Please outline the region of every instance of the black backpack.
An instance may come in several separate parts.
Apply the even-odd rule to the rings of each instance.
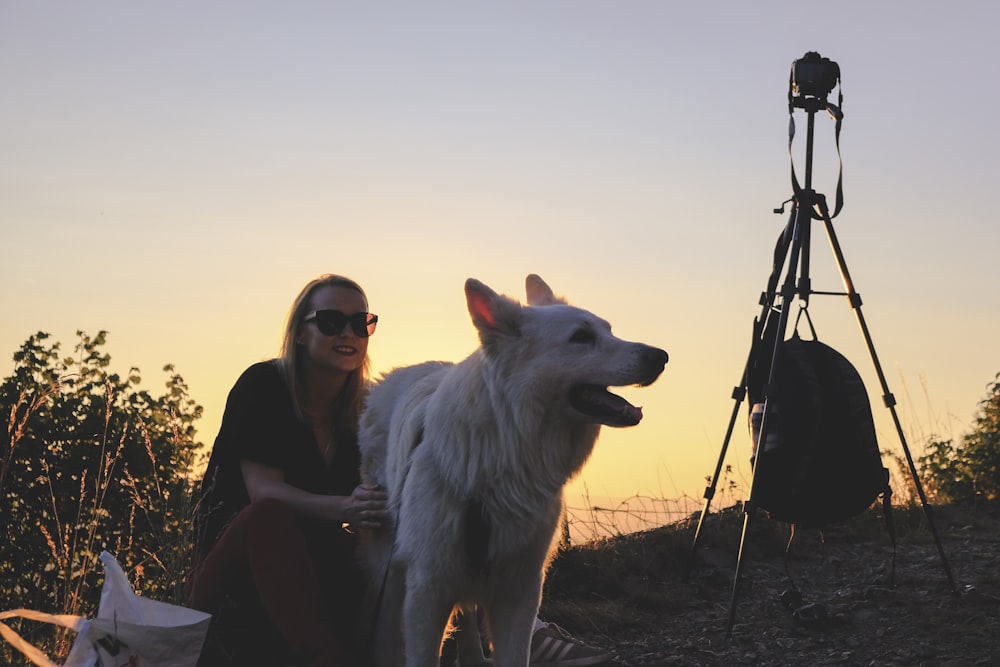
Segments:
[[[843,355],[817,340],[802,340],[797,332],[781,345],[773,383],[767,392],[766,441],[755,448],[753,464],[756,469],[752,500],[776,520],[811,528],[817,528],[853,517],[865,511],[882,495],[888,510],[891,493],[888,470],[882,464],[867,392],[857,371]],[[752,351],[747,383],[751,415],[751,431],[755,422],[759,427],[774,348],[774,331],[767,331],[755,338],[756,350]]]

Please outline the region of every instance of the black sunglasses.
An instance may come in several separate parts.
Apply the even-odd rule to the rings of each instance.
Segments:
[[[352,332],[359,337],[369,337],[374,333],[379,316],[365,312],[360,312],[348,315],[338,310],[329,309],[313,311],[304,317],[304,322],[315,320],[318,330],[325,335],[332,336],[340,334],[343,330],[345,325],[350,324]]]

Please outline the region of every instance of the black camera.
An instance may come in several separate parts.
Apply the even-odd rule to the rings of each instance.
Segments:
[[[816,52],[807,52],[802,58],[794,61],[792,65],[789,94],[791,98],[811,98],[825,102],[826,98],[837,84],[840,78],[840,69],[837,63],[821,56]]]

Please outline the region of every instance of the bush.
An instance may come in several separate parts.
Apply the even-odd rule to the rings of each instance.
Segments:
[[[177,603],[181,599],[185,564],[190,542],[191,477],[199,444],[195,442],[195,423],[203,410],[189,396],[186,384],[170,365],[163,367],[169,376],[164,395],[155,397],[140,387],[140,370],[132,367],[125,378],[108,371],[110,356],[102,352],[108,333],[102,330],[93,338],[79,331],[74,356],[61,358],[59,342],[47,344],[48,334],[40,332],[30,337],[14,356],[15,371],[2,382],[0,414],[7,418],[7,428],[0,435],[0,610],[21,607],[86,616],[95,614],[102,573],[97,557],[103,549],[115,555],[138,589],[154,598]],[[58,654],[67,648],[65,639],[56,646],[46,631],[23,626],[22,630]]]
[[[1000,372],[988,387],[988,395],[980,404],[980,409],[971,432],[963,436],[960,444],[956,445],[950,440],[929,442],[927,453],[919,458],[918,467],[929,492],[939,503],[991,501],[1000,497]]]

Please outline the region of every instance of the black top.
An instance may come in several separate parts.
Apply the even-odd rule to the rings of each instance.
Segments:
[[[337,447],[333,461],[328,465],[320,454],[311,426],[296,416],[290,391],[278,368],[277,361],[273,360],[251,365],[239,378],[229,394],[221,425],[202,484],[201,495],[196,511],[195,540],[199,548],[208,549],[213,545],[222,530],[237,513],[250,502],[239,462],[244,459],[279,469],[288,484],[312,493],[331,495],[349,495],[360,482],[360,457],[355,433],[345,430],[336,432]]]

